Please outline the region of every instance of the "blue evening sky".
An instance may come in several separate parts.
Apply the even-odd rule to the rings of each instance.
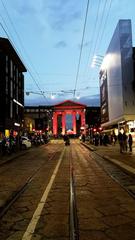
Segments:
[[[77,76],[77,72],[83,32],[86,12],[87,0],[4,0],[0,0],[0,31],[1,37],[9,37],[19,54],[28,71],[25,75],[25,92],[34,92],[27,95],[25,93],[25,105],[45,105],[52,104],[69,99],[73,99],[73,91],[76,85],[76,96],[81,98],[76,100],[89,105],[95,105],[99,104],[99,81],[98,77],[99,67],[91,68],[92,59],[95,53],[96,54],[104,56],[106,52],[119,19],[131,19],[132,22],[133,46],[135,46],[135,0],[89,0],[89,7],[85,31],[78,77]],[[45,96],[37,94],[43,92]],[[50,96],[55,96],[55,98],[51,100]]]

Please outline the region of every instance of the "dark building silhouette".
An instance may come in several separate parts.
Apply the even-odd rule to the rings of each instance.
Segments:
[[[33,129],[38,131],[42,130],[41,131],[45,132],[52,129],[52,107],[50,106],[25,106],[24,111],[24,132],[32,132],[33,130]]]
[[[25,106],[24,111],[24,129],[26,132],[30,132],[34,129],[38,131],[40,130],[44,132],[47,129],[52,130],[52,122],[53,110],[53,106]],[[85,117],[86,121],[86,126],[87,124],[88,128],[96,128],[100,127],[100,107],[86,107]],[[76,119],[76,125],[77,133],[81,134],[80,133],[80,127],[81,121],[79,115]],[[61,118],[58,118],[58,129],[60,133],[61,122]]]
[[[26,69],[20,58],[12,45],[8,39],[4,38],[0,38],[0,133],[2,133],[8,135],[11,130],[14,131],[18,132],[21,128],[23,123],[24,105],[24,77],[23,72],[26,72]]]
[[[87,107],[86,110],[86,124],[87,124],[89,128],[96,128],[100,127],[101,121],[100,107]]]

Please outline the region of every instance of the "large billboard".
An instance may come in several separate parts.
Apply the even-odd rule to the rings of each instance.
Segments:
[[[107,81],[107,72],[104,68],[104,70],[101,70],[100,73],[100,90],[101,96],[100,94],[101,98],[101,123],[107,122],[109,120],[108,109],[108,96]]]
[[[100,71],[100,85],[101,107],[101,118],[102,126],[108,126],[114,123],[114,124],[119,122],[125,120],[125,121],[135,119],[135,93],[133,89],[133,82],[134,78],[133,73],[133,54],[132,39],[131,20],[119,20],[117,26],[113,35],[102,64]],[[102,75],[105,75],[105,80],[103,81]]]

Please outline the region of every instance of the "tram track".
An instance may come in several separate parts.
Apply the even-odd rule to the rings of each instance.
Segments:
[[[91,151],[91,156],[106,173],[115,181],[126,191],[128,192],[131,197],[135,199],[135,181],[134,177],[124,170],[118,166],[108,160],[108,159],[101,156],[99,156],[101,155],[95,152],[97,151]],[[86,148],[85,145],[81,145],[89,151],[86,145]]]
[[[122,171],[122,169],[118,167],[114,164],[110,162],[108,162],[108,160],[103,158],[98,155],[95,157],[93,157],[96,161],[104,170],[109,176],[119,184],[122,188],[128,192],[131,197],[135,199],[135,179],[131,175],[124,171]]]
[[[46,239],[75,240],[84,239],[92,239],[88,237],[95,233],[95,226],[98,226],[97,232],[103,234],[103,240],[109,228],[108,221],[104,222],[106,218],[112,218],[112,214],[117,214],[113,212],[117,207],[118,215],[120,210],[123,218],[128,214],[128,210],[124,209],[125,203],[124,197],[129,198],[130,202],[132,198],[122,189],[120,184],[116,184],[117,181],[105,171],[104,167],[111,169],[112,173],[116,174],[121,175],[121,180],[126,183],[125,176],[117,172],[119,171],[105,162],[105,159],[103,164],[102,160],[92,153],[92,156],[86,148],[73,141],[70,146],[66,147],[62,144],[59,150],[57,145],[57,153],[52,152],[52,155],[48,158],[49,164],[49,168],[43,168],[43,164],[29,177],[16,193],[3,213],[4,218],[0,217],[2,219],[3,225],[0,230],[0,237],[4,240],[11,236],[12,232],[16,233],[16,229],[20,229],[21,240],[30,240],[37,236],[39,239],[43,237]],[[8,228],[9,233],[6,235],[7,228],[6,223],[7,219],[14,214],[14,209],[16,209],[17,217],[13,216],[13,222],[8,224],[13,227]],[[33,202],[33,207],[30,201],[35,195],[35,193],[40,195]],[[22,227],[24,219],[27,219],[25,227]],[[128,186],[132,186],[133,183],[131,179]],[[41,179],[37,181],[41,174],[40,169],[42,173]],[[49,170],[47,175],[45,176],[46,169]],[[38,190],[39,186],[44,186],[39,191]],[[103,214],[107,211],[107,217]],[[24,212],[21,216],[17,214]],[[121,200],[121,208],[119,207],[120,202]],[[123,206],[124,212],[121,210]],[[102,224],[98,224],[100,220]],[[27,206],[28,212],[25,209]],[[133,208],[134,200],[133,201],[132,206]]]
[[[44,163],[43,162],[38,169],[36,169],[30,177],[28,177],[27,181],[23,184],[11,194],[10,198],[8,198],[6,202],[0,209],[0,219],[3,221],[9,217],[13,212],[14,211],[14,207],[20,204],[19,201],[21,201],[21,196],[24,196],[23,193],[27,192],[27,189],[33,185],[29,185],[36,177],[36,176],[40,174],[40,169],[41,171],[44,165]],[[69,207],[69,225],[70,233],[69,231],[70,240],[79,240],[78,227],[77,211],[76,204],[75,189],[75,185],[73,169],[73,165],[71,162],[70,169],[69,178],[70,200],[68,201]],[[53,160],[59,159],[58,155],[62,156],[59,158],[61,158],[60,162],[64,160],[65,158],[71,160],[72,156],[71,149],[66,151],[66,156],[63,151],[62,149],[63,154],[62,155],[61,154],[61,149],[58,153],[58,149],[57,147],[57,152],[55,152],[48,158],[47,162],[52,162],[51,160],[55,159]],[[29,227],[31,230],[31,228],[33,224],[30,223],[30,227],[28,224],[28,228],[24,234],[22,239],[29,239]],[[52,172],[51,178],[47,180],[47,181],[49,185],[52,180],[50,180],[56,177],[55,169],[53,173]],[[47,192],[44,197],[48,199],[47,196],[49,192],[48,191],[48,186],[47,184],[45,192]],[[44,201],[41,197],[41,200],[39,202],[39,208]],[[33,217],[35,214],[35,219],[37,219],[37,215],[34,212]],[[19,198],[20,198],[20,199],[17,204],[16,203]],[[38,211],[38,213],[38,218],[40,215]],[[65,145],[63,149],[66,149]],[[34,220],[30,219],[32,220],[30,221],[36,221]],[[50,201],[51,204],[51,200],[46,200]],[[50,185],[50,189],[52,188]],[[67,156],[68,154],[69,158]]]
[[[16,188],[16,192],[14,189],[14,191],[6,201],[4,205],[0,207],[0,219],[4,218],[3,217],[8,211],[17,200],[24,192],[28,187],[29,185],[34,179],[38,173],[43,167],[46,163],[46,162],[42,164],[41,165],[38,169],[37,168],[34,172],[30,177],[28,177],[24,184],[17,189]],[[47,162],[53,160],[54,157],[55,159],[55,156],[60,152],[56,151],[58,152],[53,153],[49,158],[47,161]]]
[[[72,160],[72,157],[70,160],[70,240],[79,240],[79,229],[78,224],[77,207],[76,200],[75,185],[74,172],[74,168]]]
[[[77,206],[77,210],[79,229],[79,239],[98,239],[96,238],[105,239],[114,239],[118,238],[122,239],[126,236],[127,239],[134,239],[134,217],[135,201],[127,191],[111,176],[103,169],[104,165],[100,164],[98,160],[96,155],[95,155],[80,144],[77,144],[75,150],[73,147],[73,157],[74,169],[75,187]],[[127,180],[123,174],[119,172],[118,168],[114,169],[108,162],[108,170],[112,171],[113,175],[121,175],[121,181],[126,185]],[[129,180],[129,187],[135,182]],[[104,159],[104,164],[107,165],[106,160],[106,163]]]

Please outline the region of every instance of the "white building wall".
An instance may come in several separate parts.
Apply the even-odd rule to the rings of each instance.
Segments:
[[[103,125],[110,124],[122,120],[130,120],[135,119],[135,93],[132,88],[133,76],[133,71],[132,48],[132,41],[131,24],[131,20],[120,20],[117,26],[105,56],[102,64],[101,69],[106,69],[107,73],[107,82],[108,100],[107,98],[108,104],[108,121],[102,121]],[[102,112],[101,117],[102,119]],[[101,97],[102,100],[102,94]],[[102,105],[101,108],[102,110]]]

